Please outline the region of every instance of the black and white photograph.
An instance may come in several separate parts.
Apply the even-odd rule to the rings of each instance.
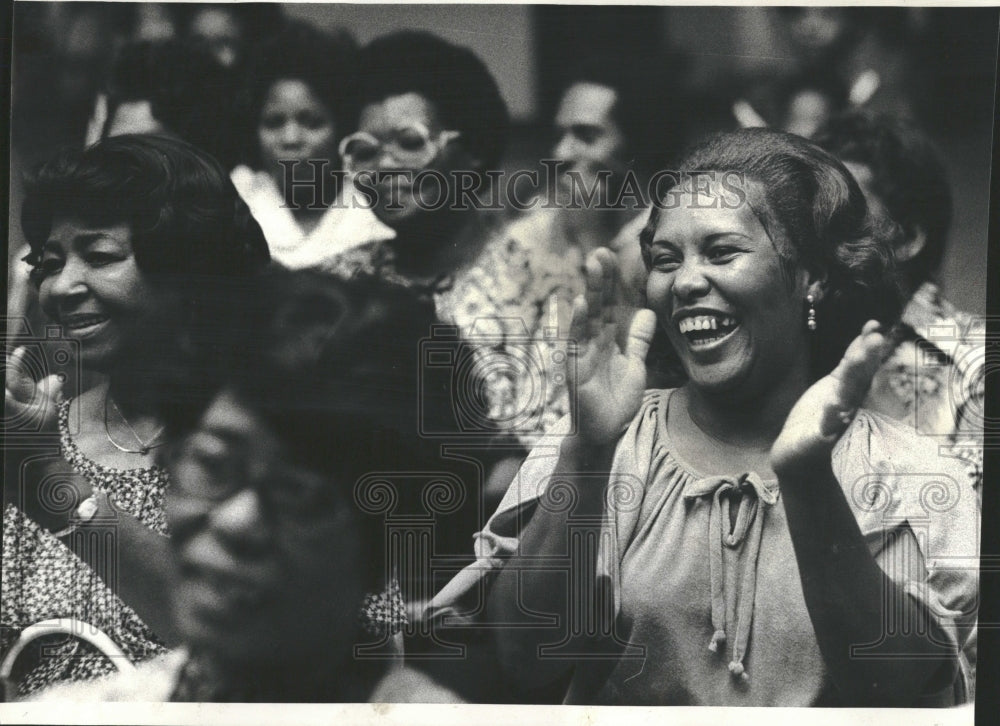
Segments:
[[[997,676],[996,463],[1000,430],[994,398],[1000,364],[994,163],[1000,6],[992,5],[665,5],[108,2],[14,0],[9,21],[8,260],[4,348],[2,597],[0,601],[0,719],[5,723],[730,723],[990,723]]]

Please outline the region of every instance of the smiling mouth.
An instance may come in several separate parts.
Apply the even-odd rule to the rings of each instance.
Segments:
[[[75,315],[63,317],[60,321],[68,334],[79,335],[85,334],[95,330],[109,320],[108,316],[87,314],[85,315]]]
[[[688,343],[691,348],[696,349],[706,348],[729,337],[739,326],[738,320],[730,316],[699,315],[683,318],[678,321],[678,329]]]
[[[258,583],[225,576],[218,573],[212,573],[184,562],[181,566],[181,574],[195,583],[198,590],[201,594],[198,598],[200,609],[211,611],[241,611],[246,612],[260,608],[268,597],[268,589]]]

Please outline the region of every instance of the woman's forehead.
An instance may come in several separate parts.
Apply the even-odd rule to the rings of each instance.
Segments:
[[[735,186],[714,175],[707,175],[700,178],[690,178],[673,187],[662,201],[663,205],[656,228],[655,239],[662,232],[683,228],[708,234],[730,230],[767,234],[750,202],[744,185]]]
[[[424,96],[416,92],[409,92],[401,94],[392,95],[367,105],[362,109],[359,126],[366,131],[388,131],[413,123],[419,123],[432,129],[438,122],[438,114],[435,105]]]

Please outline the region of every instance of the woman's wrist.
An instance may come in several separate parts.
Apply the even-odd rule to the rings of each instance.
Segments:
[[[101,507],[98,497],[98,493],[94,491],[87,498],[83,499],[77,507],[70,513],[67,526],[62,529],[52,533],[55,537],[59,538],[67,536],[82,527],[88,524],[96,518]]]

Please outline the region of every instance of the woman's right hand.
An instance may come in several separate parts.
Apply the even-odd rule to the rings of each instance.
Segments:
[[[618,301],[618,265],[616,255],[607,248],[599,248],[589,255],[586,262],[586,293],[575,300],[570,337],[576,344],[576,366],[569,366],[570,407],[575,430],[583,443],[601,445],[612,443],[620,436],[639,410],[646,384],[646,358],[656,326],[655,314],[649,309],[638,310],[632,318],[624,351],[617,343],[616,305]]]
[[[57,406],[61,393],[63,383],[59,376],[52,374],[36,382],[30,374],[25,363],[27,348],[20,346],[10,355],[6,357],[5,408],[3,418],[7,433],[56,431],[57,427]]]

